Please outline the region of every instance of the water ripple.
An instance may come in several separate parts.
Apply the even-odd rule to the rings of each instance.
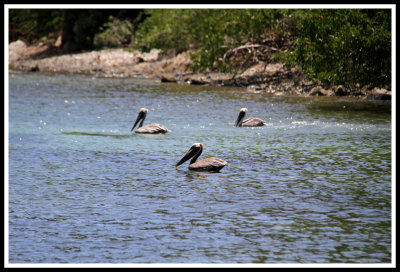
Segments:
[[[249,94],[238,88],[161,84],[153,80],[92,78],[83,76],[36,74],[13,74],[9,83],[9,257],[10,263],[385,263],[391,262],[391,115],[387,105],[344,102],[336,99],[275,98]],[[177,170],[173,167],[194,142],[202,142],[205,148],[201,157],[215,156],[230,162],[220,173],[201,173],[188,171],[186,163]],[[129,131],[140,107],[150,108],[146,122],[160,122],[172,130],[166,135],[137,135]],[[232,126],[241,107],[247,107],[249,116],[257,116],[268,121],[268,126],[257,128],[237,128]]]

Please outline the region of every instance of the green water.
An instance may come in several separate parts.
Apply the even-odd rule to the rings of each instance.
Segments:
[[[244,89],[170,84],[162,84],[156,80],[93,78],[88,76],[23,73],[9,75],[9,121],[8,126],[9,178],[8,182],[9,228],[9,263],[391,263],[391,197],[392,193],[391,152],[391,105],[377,102],[343,101],[337,98],[281,98],[246,93]],[[194,142],[202,142],[205,150],[200,158],[215,156],[230,163],[219,173],[201,173],[188,171],[186,163],[176,170],[174,166]],[[149,109],[145,123],[160,123],[172,131],[164,135],[140,135],[129,132],[141,106]],[[236,128],[234,124],[241,107],[248,108],[248,117],[258,117],[268,121],[268,126],[257,128]]]

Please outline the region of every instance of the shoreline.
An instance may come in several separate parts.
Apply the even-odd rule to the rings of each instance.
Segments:
[[[319,96],[337,96],[351,98],[355,98],[359,100],[391,100],[391,91],[377,88],[361,88],[354,90],[349,90],[340,85],[325,88],[307,80],[301,72],[284,68],[281,63],[260,63],[253,66],[240,73],[234,74],[229,74],[213,72],[194,73],[190,68],[191,62],[189,55],[185,52],[171,58],[162,57],[161,50],[154,49],[147,53],[136,51],[129,52],[123,48],[109,49],[79,53],[63,54],[54,45],[44,44],[39,44],[35,46],[27,46],[23,41],[17,41],[9,44],[9,70],[29,72],[54,72],[92,75],[96,77],[145,78],[154,78],[166,83],[171,82],[182,84],[218,86],[230,86],[245,87],[247,92],[278,96],[300,96],[304,97]]]

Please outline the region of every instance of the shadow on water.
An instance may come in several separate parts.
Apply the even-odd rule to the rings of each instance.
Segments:
[[[220,180],[227,180],[230,178],[230,174],[227,174],[228,169],[222,169],[221,171],[215,172],[206,172],[189,170],[187,167],[184,166],[177,169],[175,169],[184,181],[191,183],[192,182],[210,182]]]
[[[119,139],[130,138],[135,136],[144,137],[144,138],[149,137],[162,137],[165,135],[163,134],[115,134],[111,133],[95,132],[77,132],[79,131],[64,132],[63,130],[62,134],[66,135],[85,136],[93,136],[106,137],[110,137]]]
[[[335,111],[333,112],[341,111],[346,110],[344,111],[359,112],[382,114],[391,114],[391,101],[348,101],[340,100],[336,99],[327,99],[311,100],[308,104],[309,109],[313,110]]]
[[[376,124],[390,123],[391,121],[390,117],[392,112],[390,101],[377,101],[341,100],[338,98],[327,97],[325,98],[316,100],[314,99],[308,101],[304,104],[308,115],[311,114],[315,119],[320,118],[325,118],[329,120],[344,120],[348,122],[360,122],[367,120],[371,123]]]
[[[70,132],[61,132],[62,134],[67,135],[87,136],[97,136],[106,137],[123,138],[129,138],[133,136],[134,135],[128,134],[113,134],[107,133],[89,132],[77,132],[74,131]]]

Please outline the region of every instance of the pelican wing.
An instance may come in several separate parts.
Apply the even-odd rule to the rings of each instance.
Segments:
[[[191,170],[200,171],[207,171],[216,172],[223,168],[225,166],[229,164],[225,161],[224,160],[213,157],[209,157],[201,160],[189,165],[189,169]]]
[[[159,124],[155,123],[151,123],[141,127],[136,130],[135,133],[149,134],[166,133],[169,131],[167,128]]]
[[[254,127],[263,126],[267,124],[266,121],[262,120],[263,119],[252,117],[254,118],[250,118],[244,121],[243,120],[242,126],[245,127]]]

